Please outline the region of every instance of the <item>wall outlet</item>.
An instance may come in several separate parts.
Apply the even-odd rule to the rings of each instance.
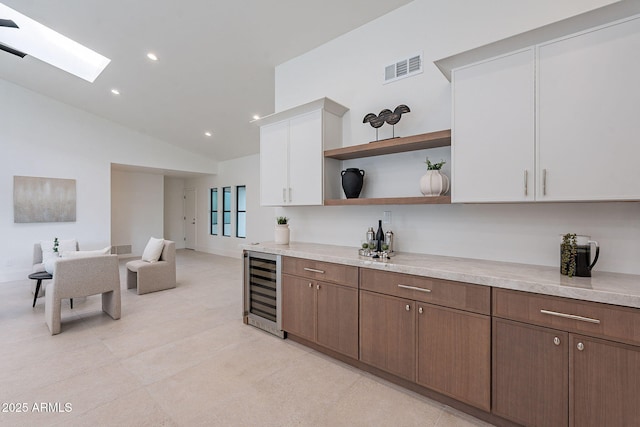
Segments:
[[[391,211],[384,211],[383,214],[383,224],[391,224],[392,220],[392,218]]]

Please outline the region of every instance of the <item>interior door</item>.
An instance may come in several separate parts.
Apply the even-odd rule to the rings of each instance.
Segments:
[[[195,249],[196,245],[196,229],[197,225],[196,206],[196,194],[195,189],[186,189],[184,195],[184,212],[185,248],[190,249]]]

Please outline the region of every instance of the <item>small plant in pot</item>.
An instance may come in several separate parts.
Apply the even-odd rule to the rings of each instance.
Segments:
[[[427,172],[420,180],[420,190],[424,196],[440,196],[446,194],[449,189],[449,178],[440,171],[446,162],[447,161],[441,160],[440,162],[432,163],[427,156],[425,163],[427,166]]]
[[[577,235],[574,233],[568,233],[563,235],[562,234],[561,251],[561,274],[569,277],[573,277],[576,273],[576,266],[577,244]]]
[[[275,244],[289,244],[290,236],[290,230],[288,224],[289,220],[290,219],[284,216],[280,216],[276,218],[275,237]]]

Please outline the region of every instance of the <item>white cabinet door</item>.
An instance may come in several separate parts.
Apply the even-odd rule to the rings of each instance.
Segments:
[[[323,130],[322,111],[318,110],[291,119],[289,123],[289,169],[288,204],[295,205],[323,205]]]
[[[261,205],[266,206],[282,206],[286,201],[288,185],[288,155],[289,121],[283,121],[260,127],[260,183]]]
[[[640,198],[640,169],[638,165],[640,125],[640,85],[638,81],[640,74],[640,19],[636,18],[539,46],[538,89],[538,177],[537,200],[547,201],[564,200],[619,200]]]
[[[454,70],[452,74],[453,102],[452,159],[452,202],[506,202],[534,200],[535,119],[534,102],[534,49],[532,48]]]

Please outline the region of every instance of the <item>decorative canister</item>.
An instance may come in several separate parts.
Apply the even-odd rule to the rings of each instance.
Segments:
[[[290,230],[288,224],[276,224],[275,227],[275,239],[274,239],[276,244],[282,244],[284,245],[289,244],[290,236]]]
[[[362,189],[363,185],[363,178],[366,172],[357,168],[348,168],[341,172],[342,180],[342,185],[346,198],[358,198]]]
[[[446,194],[449,189],[449,180],[447,176],[440,172],[440,170],[428,170],[426,174],[421,177],[420,182],[420,187],[421,191],[424,196],[438,196]]]

